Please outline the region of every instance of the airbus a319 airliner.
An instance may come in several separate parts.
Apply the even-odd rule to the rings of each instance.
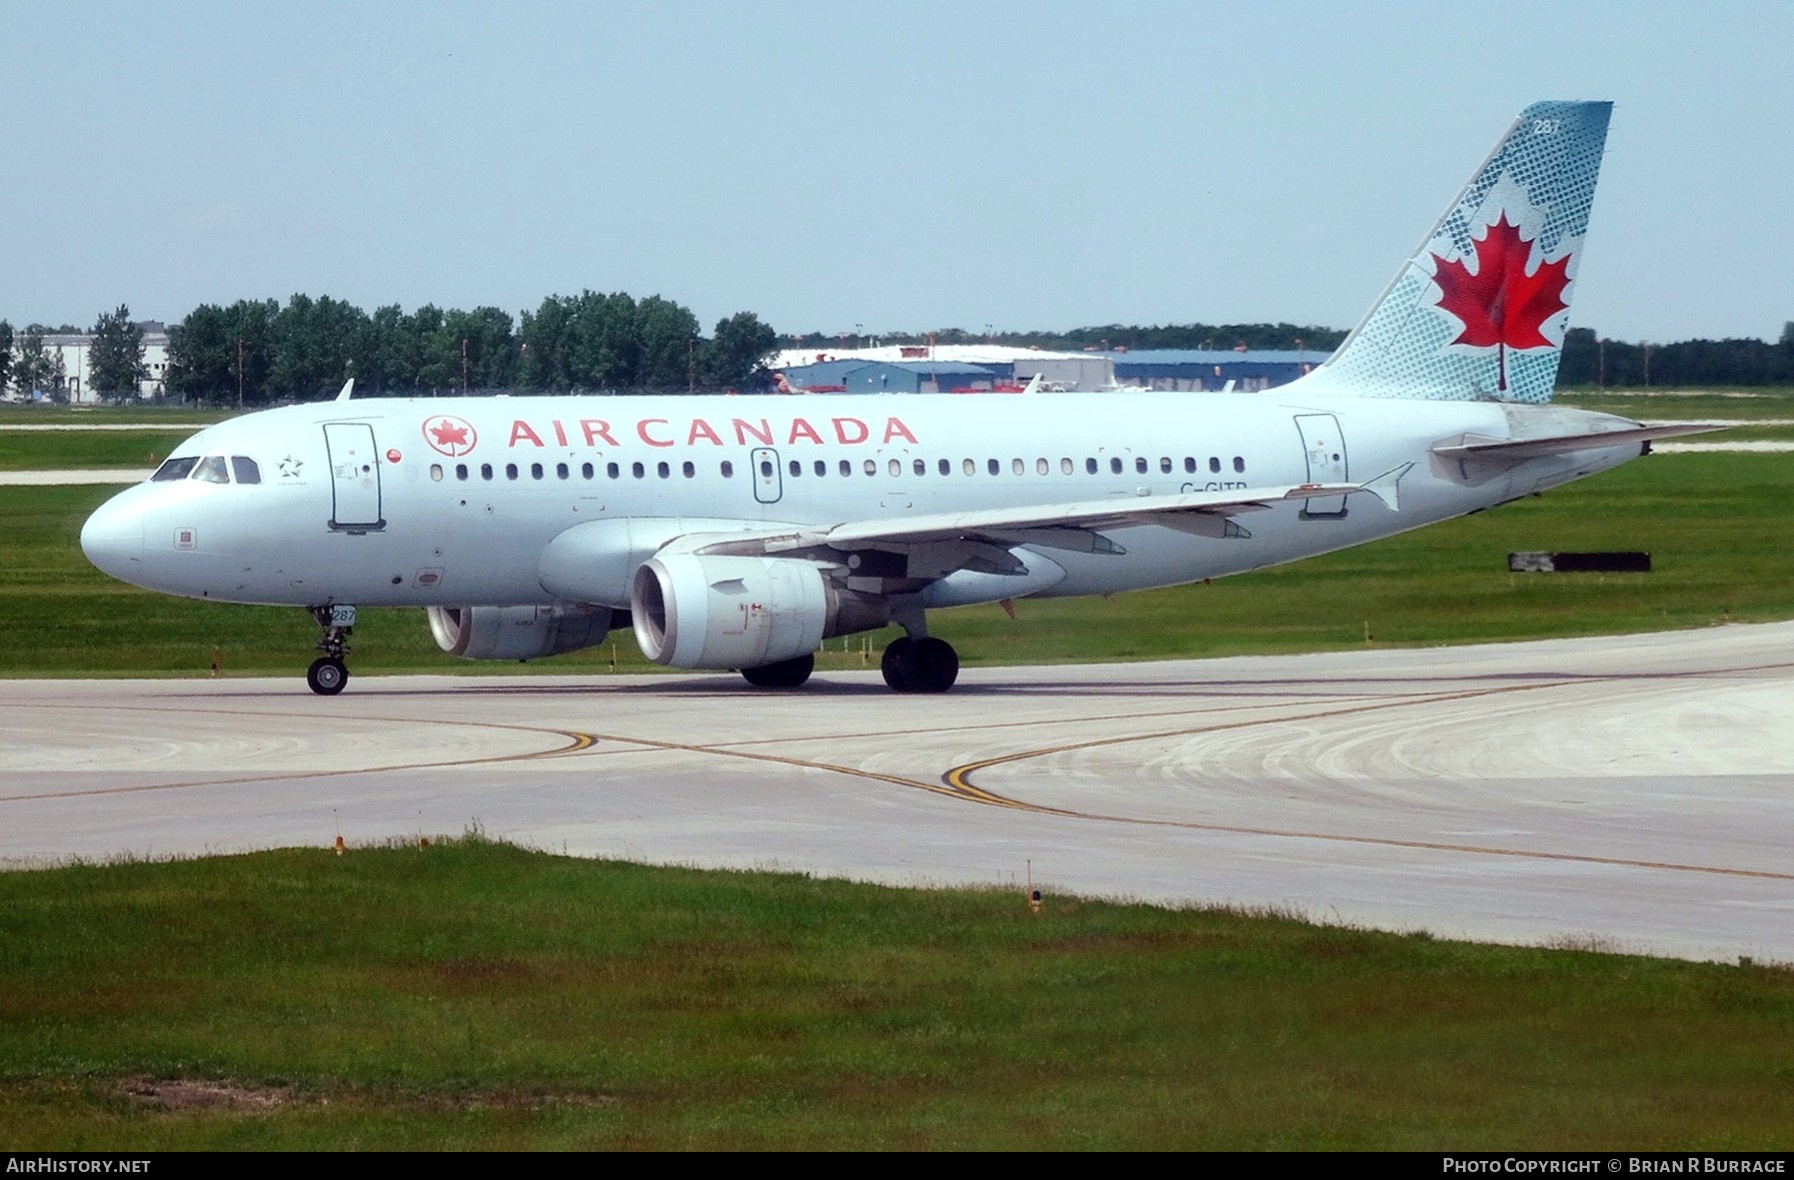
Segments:
[[[1608,123],[1610,103],[1549,101],[1526,109],[1337,353],[1298,382],[1264,393],[1032,393],[1012,396],[588,397],[339,400],[254,413],[196,433],[146,481],[103,504],[82,529],[84,553],[108,575],[155,590],[204,599],[307,607],[324,632],[307,680],[318,694],[342,690],[356,606],[422,606],[443,650],[471,659],[525,660],[584,648],[629,625],[646,657],[675,668],[739,670],[754,686],[793,687],[808,679],[821,641],[897,623],[905,632],[885,649],[882,674],[896,691],[943,692],[957,679],[958,654],[926,629],[928,610],[1029,597],[1088,595],[1190,582],[1317,555],[1493,506],[1618,465],[1648,450],[1650,439],[1692,430],[1549,406]]]

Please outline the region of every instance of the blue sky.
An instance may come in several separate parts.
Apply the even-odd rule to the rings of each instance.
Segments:
[[[1350,328],[1516,113],[1535,98],[1607,98],[1617,104],[1571,321],[1623,340],[1778,334],[1794,309],[1794,3],[1378,3],[793,3],[83,4],[10,0],[0,11],[8,168],[0,193],[0,319],[84,323],[124,301],[138,317],[176,319],[198,303],[325,293],[359,304],[534,307],[544,295],[591,289],[663,295],[690,306],[704,324],[745,308],[785,331],[1068,328],[1085,324],[1285,320]]]

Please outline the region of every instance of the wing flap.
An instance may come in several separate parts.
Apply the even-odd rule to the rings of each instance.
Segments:
[[[1220,518],[1269,509],[1282,502],[1370,493],[1377,496],[1378,489],[1362,484],[1309,484],[1209,492],[1180,493],[955,512],[849,522],[817,528],[747,536],[733,535],[699,547],[699,552],[743,552],[746,547],[768,555],[794,554],[826,548],[845,552],[862,548],[907,547],[939,542],[981,542],[1009,546],[1031,544],[1092,552],[1124,552],[1101,533],[1105,529],[1160,525],[1199,535],[1225,535]]]

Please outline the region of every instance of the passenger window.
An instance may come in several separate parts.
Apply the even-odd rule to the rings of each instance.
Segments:
[[[618,464],[614,462],[609,462],[606,467],[607,477],[614,480],[620,478],[620,468]]]
[[[1086,470],[1087,474],[1097,474],[1098,470],[1098,465],[1097,460],[1093,457],[1086,458]]]
[[[943,458],[938,461],[938,470],[940,475],[945,476],[951,474],[951,465],[949,459]]]
[[[682,473],[685,478],[693,478],[695,475],[695,464],[689,460],[682,463]]]
[[[771,479],[774,470],[771,462],[763,459],[760,463],[760,473],[763,478]]]
[[[987,469],[989,474],[993,476],[1000,474],[1000,464],[998,460],[994,458],[990,458],[987,462]]]
[[[482,463],[480,470],[482,479],[487,480],[493,479],[494,475],[493,469],[490,463]]]
[[[557,477],[562,480],[567,480],[570,476],[570,470],[569,465],[564,462],[557,464],[556,471]]]
[[[1233,459],[1233,470],[1237,473],[1243,473],[1245,469],[1245,465],[1243,457],[1235,456]]]
[[[595,470],[593,463],[588,462],[583,464],[581,470],[583,479],[590,480],[594,478]]]
[[[1184,459],[1184,469],[1186,473],[1195,473],[1197,470],[1197,465],[1194,457],[1186,456]]]
[[[670,476],[670,464],[664,460],[657,463],[656,471],[659,478],[665,479]]]
[[[1136,458],[1135,465],[1136,473],[1141,474],[1145,474],[1148,469],[1147,461],[1144,456]]]
[[[217,484],[229,484],[229,476],[223,456],[212,455],[201,458],[193,471],[191,479]]]
[[[433,481],[440,482],[444,477],[444,470],[441,464],[432,464],[430,468],[430,476]],[[239,470],[238,477],[238,482],[259,482],[259,477],[254,480],[243,480]]]
[[[1212,473],[1219,473],[1221,469],[1221,464],[1219,458],[1211,456],[1208,461],[1209,471]]]
[[[791,476],[796,477],[801,476],[802,472],[802,466],[800,461],[792,460],[788,464],[788,469]]]
[[[198,461],[197,457],[168,458],[151,477],[151,481],[173,481],[186,479]]]
[[[469,479],[469,470],[467,464],[456,464],[456,479],[463,481]]]
[[[1020,475],[1024,473],[1025,469],[1024,461],[1018,457],[1012,459],[1012,473],[1016,475]]]
[[[643,462],[637,461],[631,464],[631,471],[634,478],[641,479],[645,477],[646,473],[646,469]]]
[[[1037,474],[1044,476],[1049,473],[1049,462],[1045,457],[1037,458],[1036,467]]]
[[[869,458],[863,461],[863,469],[866,476],[875,476],[877,468],[875,460]]]
[[[925,475],[927,470],[925,461],[918,458],[913,461],[913,467],[914,473],[918,476]]]
[[[533,479],[539,480],[543,479],[545,474],[543,465],[539,463],[533,463],[531,466],[531,474]]]
[[[1112,473],[1116,474],[1120,474],[1123,469],[1122,460],[1118,457],[1112,457],[1110,463]]]
[[[1167,456],[1162,456],[1160,462],[1160,472],[1167,475],[1173,471],[1173,464],[1171,458]]]
[[[813,466],[815,475],[821,477],[827,475],[827,465],[826,461],[820,460],[815,460]]]
[[[243,456],[232,456],[231,463],[234,480],[239,484],[259,484],[261,480],[258,464],[253,459]],[[441,465],[433,465],[432,478],[439,481],[443,478]]]
[[[901,475],[902,471],[901,462],[894,458],[889,461],[888,466],[889,474],[894,477]]]
[[[733,472],[733,466],[731,461],[723,460],[720,464],[720,473],[723,478],[732,478]]]
[[[968,457],[963,460],[962,465],[962,471],[965,476],[974,476],[976,472],[976,465],[974,460]]]
[[[505,475],[508,480],[517,480],[519,473],[518,466],[514,463],[509,463],[505,465]]]
[[[852,472],[852,466],[849,460],[844,459],[839,461],[839,469],[840,475],[844,477],[851,476]]]
[[[1061,461],[1061,473],[1067,475],[1073,474],[1074,470],[1074,465],[1072,460],[1068,457],[1063,457]]]

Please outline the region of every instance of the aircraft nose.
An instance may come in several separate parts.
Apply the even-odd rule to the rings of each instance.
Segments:
[[[142,515],[134,505],[121,504],[118,497],[100,506],[88,519],[82,529],[80,541],[82,549],[88,560],[101,571],[122,581],[135,582],[140,575],[144,544],[144,531]]]

